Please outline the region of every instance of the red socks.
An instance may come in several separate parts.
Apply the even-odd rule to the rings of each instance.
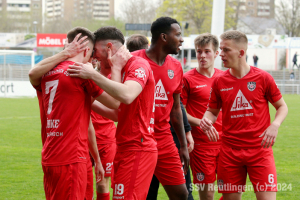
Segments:
[[[109,192],[107,193],[98,193],[97,191],[97,200],[110,200],[110,193]]]
[[[223,196],[220,196],[222,197],[218,200],[223,200]]]

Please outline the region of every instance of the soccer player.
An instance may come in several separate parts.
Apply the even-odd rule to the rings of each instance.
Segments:
[[[246,55],[248,40],[244,33],[237,31],[227,31],[221,35],[220,47],[221,51],[220,55],[224,65],[228,70],[214,80],[212,87],[208,109],[200,123],[200,127],[207,135],[211,140],[215,141],[219,138],[216,131],[212,129],[212,124],[216,122],[219,111],[221,108],[223,113],[222,120],[222,128],[223,132],[222,141],[222,145],[219,157],[217,180],[219,192],[223,194],[224,200],[240,200],[245,187],[247,175],[248,174],[254,188],[257,200],[276,200],[277,180],[274,158],[272,148],[275,142],[279,127],[288,113],[288,108],[274,80],[270,74],[253,66],[249,66],[246,62]],[[276,108],[276,113],[274,121],[271,124],[268,101]]]
[[[110,200],[109,185],[109,180],[110,176],[113,183],[113,162],[116,152],[116,141],[115,137],[116,131],[116,127],[113,121],[103,116],[92,110],[91,115],[92,120],[94,128],[96,133],[96,137],[99,154],[101,158],[102,165],[104,166],[104,179],[96,184],[97,196],[97,200]],[[96,62],[98,63],[96,70],[104,76],[110,78],[111,71],[111,67],[106,65],[100,66],[100,62]],[[92,107],[93,108],[97,102],[95,102]]]
[[[46,199],[83,199],[85,195],[87,176],[87,168],[86,163],[89,148],[95,161],[95,171],[97,179],[102,179],[103,174],[103,170],[95,141],[95,138],[88,137],[88,132],[91,104],[91,96],[100,100],[103,98],[101,89],[93,82],[79,79],[72,79],[67,71],[68,66],[77,62],[87,63],[92,54],[94,43],[94,34],[85,28],[77,27],[68,32],[67,36],[69,41],[79,41],[78,45],[83,47],[80,53],[71,54],[71,57],[55,66],[48,64],[49,59],[45,60],[38,64],[29,73],[29,77],[32,84],[39,92],[42,92],[44,113],[47,118],[47,125],[41,125],[46,127],[46,138],[43,145],[42,156],[42,163],[44,174],[44,186]],[[85,48],[82,43],[84,40],[88,40],[88,44]],[[63,54],[69,54],[71,52],[66,49]]]
[[[79,77],[92,80],[110,95],[121,103],[118,109],[118,124],[116,134],[117,151],[114,161],[114,179],[113,183],[114,189],[113,199],[146,199],[147,194],[150,183],[157,161],[157,146],[153,135],[154,115],[154,100],[155,84],[153,74],[148,62],[140,57],[132,56],[123,68],[118,68],[121,73],[119,72],[121,83],[114,81],[108,79],[96,71],[89,65],[82,64],[78,63],[70,67],[69,71],[71,77]],[[124,44],[125,40],[122,32],[114,27],[102,27],[94,33],[96,38],[95,51],[95,58],[101,62],[101,67],[109,65],[108,55],[113,54]]]
[[[142,49],[148,49],[148,41],[146,37],[142,35],[136,34],[129,37],[126,42],[126,45],[129,51],[131,52]],[[159,181],[155,175],[153,175],[149,190],[147,197],[147,200],[156,200],[157,198],[158,191],[159,187]],[[191,133],[190,134],[191,129],[190,125],[188,122],[185,110],[181,102],[180,103],[183,116],[184,127],[186,134],[190,136],[191,137]],[[177,148],[180,149],[180,143],[174,130],[172,126],[171,122],[169,122],[171,127],[170,128],[173,138]],[[188,169],[186,176],[185,174],[186,184],[187,188],[191,187],[190,186],[191,181],[190,174],[190,170]],[[188,149],[189,153],[190,152],[192,151],[194,147],[194,143],[190,143]],[[188,200],[193,200],[192,191],[191,189],[188,196]],[[189,141],[193,141],[192,137]]]
[[[155,92],[155,138],[157,142],[158,152],[158,159],[155,171],[155,175],[163,186],[170,200],[187,199],[188,193],[185,183],[184,174],[182,170],[182,164],[180,161],[180,157],[184,165],[184,172],[187,172],[189,165],[189,158],[186,137],[184,130],[182,119],[182,112],[180,106],[180,95],[182,87],[182,80],[183,74],[182,67],[179,61],[167,54],[178,54],[183,41],[179,24],[176,20],[169,17],[161,17],[152,23],[151,28],[152,37],[150,49],[145,50],[141,50],[133,52],[133,55],[142,57],[148,61],[153,71],[156,83]],[[179,156],[171,133],[169,123],[170,119],[181,145]]]
[[[201,200],[213,200],[214,196],[214,184],[216,177],[217,165],[221,143],[222,127],[222,117],[220,112],[217,120],[214,126],[219,133],[220,140],[216,142],[209,141],[206,135],[202,131],[199,126],[202,118],[206,110],[210,95],[211,87],[214,79],[222,73],[221,70],[214,68],[214,61],[218,54],[219,41],[217,37],[208,33],[204,33],[195,38],[194,42],[198,63],[197,67],[187,72],[183,76],[184,85],[181,96],[182,101],[187,111],[188,121],[193,127],[191,132],[195,142],[194,150],[190,154],[190,163],[192,171],[194,184],[202,184],[199,188],[199,196]]]
[[[126,41],[126,45],[127,49],[131,52],[142,49],[148,49],[149,47],[149,42],[146,36],[139,34],[134,34],[130,36]]]

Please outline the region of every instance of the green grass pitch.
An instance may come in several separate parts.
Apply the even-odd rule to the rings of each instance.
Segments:
[[[42,147],[40,133],[40,124],[38,104],[37,98],[22,98],[10,99],[0,98],[0,199],[6,200],[19,199],[23,200],[28,199],[32,200],[37,199],[45,199],[43,187],[43,174],[41,164],[41,149]],[[277,199],[282,200],[299,200],[300,196],[300,147],[299,143],[300,125],[300,96],[294,95],[284,95],[284,98],[289,108],[289,113],[287,118],[280,128],[276,143],[273,149],[275,157],[277,171],[278,181],[281,185],[281,190],[277,194]],[[248,191],[243,194],[242,199],[249,200],[255,199],[255,195],[253,191]],[[162,187],[160,187],[158,199],[166,200],[168,199]],[[271,117],[274,118],[275,111],[271,105]],[[199,199],[197,192],[193,191],[194,199]],[[218,199],[221,195],[216,193],[215,199]],[[250,185],[249,180],[246,184]]]

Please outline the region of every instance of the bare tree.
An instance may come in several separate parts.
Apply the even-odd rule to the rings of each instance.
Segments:
[[[287,34],[292,37],[296,36],[300,36],[300,1],[298,0],[290,0],[290,2],[289,2],[282,0],[281,0],[277,6],[276,7],[276,18],[281,25],[285,28],[286,34]]]
[[[155,17],[155,12],[157,8],[159,5],[156,4],[150,1],[142,0],[127,0],[122,7],[123,17],[124,21],[127,23],[151,23]]]

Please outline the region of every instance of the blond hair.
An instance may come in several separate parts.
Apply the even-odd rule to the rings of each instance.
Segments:
[[[208,44],[211,43],[213,46],[213,50],[216,51],[218,50],[219,46],[219,41],[217,37],[216,36],[209,33],[205,33],[201,34],[195,38],[194,43],[196,51],[197,46],[203,47]]]
[[[242,32],[235,30],[230,30],[232,31],[227,31],[222,34],[221,34],[220,38],[223,40],[233,40],[237,43],[243,43],[247,45],[248,45],[248,40],[246,35]]]

